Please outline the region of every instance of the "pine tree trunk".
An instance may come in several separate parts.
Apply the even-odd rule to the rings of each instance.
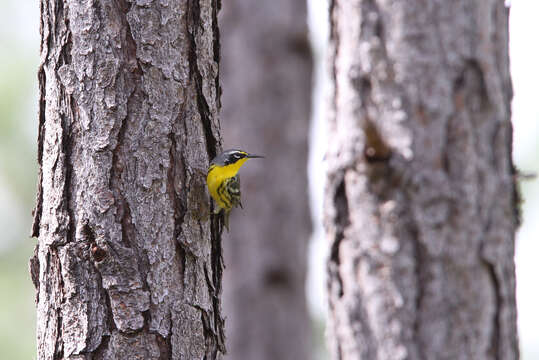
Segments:
[[[312,63],[307,34],[305,1],[274,0],[270,1],[248,0],[228,0],[223,2],[220,22],[223,48],[222,59],[223,107],[221,118],[227,148],[239,147],[248,151],[265,155],[265,159],[251,161],[241,170],[242,196],[244,209],[236,209],[231,216],[230,233],[224,239],[226,269],[224,275],[224,308],[227,319],[229,358],[235,360],[310,359],[310,343],[311,331],[305,296],[305,284],[307,261],[307,244],[311,229],[308,208],[306,166],[307,162]]]
[[[372,0],[333,0],[331,6],[331,36],[334,91],[329,128],[328,180],[326,198],[326,228],[331,248],[328,264],[331,344],[330,351],[334,359],[518,359],[515,299],[514,236],[518,221],[517,201],[512,160],[512,129],[510,121],[511,84],[508,63],[508,11],[501,0],[427,2],[415,0],[376,1]]]
[[[164,1],[75,1],[41,0],[41,27],[42,41],[40,70],[39,155],[40,173],[33,233],[39,239],[31,264],[31,275],[37,290],[37,335],[39,359],[215,359],[224,351],[223,326],[220,310],[221,275],[222,271],[220,237],[205,186],[205,175],[209,160],[220,148],[217,114],[219,105],[217,4],[215,0]]]

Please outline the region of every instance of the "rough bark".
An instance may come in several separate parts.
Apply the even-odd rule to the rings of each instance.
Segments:
[[[220,148],[217,113],[219,105],[217,4],[215,0],[123,1],[79,1],[41,0],[41,64],[39,70],[40,103],[39,118],[39,154],[40,173],[33,231],[39,241],[29,267],[36,290],[38,359],[216,359],[224,351],[223,326],[220,310],[221,275],[222,271],[220,237],[205,186],[205,175],[209,160]]]
[[[222,60],[223,107],[221,118],[226,147],[238,147],[248,151],[265,155],[266,159],[250,161],[242,170],[242,193],[244,209],[237,209],[232,213],[230,233],[224,239],[226,269],[224,275],[224,309],[226,313],[229,357],[234,360],[295,359],[309,359],[310,323],[306,305],[305,288],[307,244],[310,233],[306,172],[312,66],[307,34],[305,1],[291,1],[227,0],[223,5],[220,21],[223,47]]]
[[[518,359],[515,300],[514,237],[517,222],[514,170],[512,163],[512,129],[510,121],[510,102],[512,94],[508,63],[508,12],[503,1],[333,0],[331,4],[331,38],[334,91],[329,126],[328,180],[326,198],[326,227],[331,249],[328,263],[331,347],[333,359]]]

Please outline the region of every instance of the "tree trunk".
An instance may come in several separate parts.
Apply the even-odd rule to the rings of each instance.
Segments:
[[[415,0],[376,1],[372,0],[333,0],[331,6],[331,36],[334,91],[329,128],[328,179],[326,198],[326,229],[331,248],[328,264],[331,344],[330,351],[334,359],[518,359],[515,300],[514,235],[518,223],[517,200],[511,155],[512,135],[510,116],[511,85],[508,63],[508,11],[501,0],[427,2]]]
[[[223,108],[221,115],[224,137],[229,148],[239,147],[248,151],[265,155],[265,159],[249,162],[242,171],[242,199],[244,210],[238,209],[232,213],[230,234],[224,241],[226,259],[224,302],[227,324],[230,360],[309,359],[311,328],[306,304],[305,287],[307,260],[307,244],[311,231],[308,207],[306,166],[307,162],[312,63],[307,34],[305,1],[274,0],[270,1],[248,0],[227,0],[223,5],[220,21],[223,47],[222,62]]]
[[[40,173],[33,233],[39,239],[31,265],[31,274],[37,290],[37,335],[39,359],[215,359],[224,351],[220,300],[222,267],[220,237],[205,186],[205,177],[209,159],[215,155],[220,146],[217,114],[219,105],[217,4],[215,0],[150,2],[41,0],[41,27],[42,41],[40,70],[39,155]]]

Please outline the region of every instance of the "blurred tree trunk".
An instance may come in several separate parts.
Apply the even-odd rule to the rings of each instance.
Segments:
[[[326,228],[331,247],[328,269],[331,353],[335,359],[518,359],[515,299],[514,236],[518,221],[517,201],[512,160],[512,129],[510,121],[510,102],[512,93],[508,62],[508,11],[502,1],[411,1],[333,0],[331,6],[331,35],[334,94],[328,132],[331,140],[328,158],[329,171],[326,198]]]
[[[230,235],[224,240],[226,269],[225,276],[224,307],[227,323],[230,358],[236,360],[310,359],[309,348],[311,333],[305,295],[305,284],[307,261],[307,245],[311,230],[307,194],[307,163],[312,63],[307,34],[306,1],[289,1],[227,0],[223,5],[220,22],[223,48],[222,59],[223,107],[221,117],[227,147],[237,147],[265,155],[265,159],[253,161],[242,170],[243,209],[233,211]]]
[[[39,240],[31,264],[31,274],[37,290],[37,333],[38,359],[215,359],[224,351],[220,299],[222,267],[220,241],[205,185],[206,166],[220,146],[217,115],[219,105],[217,4],[212,0],[155,2],[95,1],[90,2],[41,0],[42,62],[39,71],[40,96],[39,149],[40,178],[33,233]]]

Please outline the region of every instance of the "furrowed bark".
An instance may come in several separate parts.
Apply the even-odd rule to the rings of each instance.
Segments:
[[[35,254],[31,261],[31,275],[36,286],[38,359],[215,359],[225,351],[220,302],[222,268],[220,236],[217,219],[213,216],[205,184],[205,175],[209,161],[220,149],[218,114],[219,102],[219,41],[217,23],[218,3],[209,0],[129,1],[73,1],[41,0],[41,35],[39,154],[40,173],[33,231],[38,238]]]
[[[512,149],[512,129],[510,121],[511,86],[508,53],[508,12],[502,0],[429,2],[417,1],[333,0],[330,6],[333,92],[328,128],[331,141],[327,158],[329,169],[326,198],[326,229],[331,248],[328,267],[331,355],[336,359],[518,359],[515,298],[514,235],[518,222]]]
[[[305,299],[305,282],[307,263],[307,243],[311,232],[308,207],[307,163],[312,63],[307,34],[305,1],[274,0],[270,1],[246,0],[228,0],[223,3],[220,21],[223,47],[222,60],[223,106],[222,116],[223,132],[228,148],[241,148],[254,153],[265,155],[266,159],[250,160],[241,171],[243,209],[233,210],[231,218],[230,233],[224,240],[226,259],[224,302],[229,342],[229,358],[236,360],[310,359],[311,328]]]

